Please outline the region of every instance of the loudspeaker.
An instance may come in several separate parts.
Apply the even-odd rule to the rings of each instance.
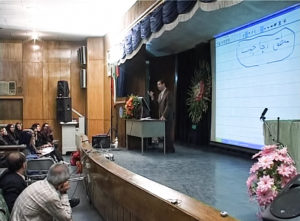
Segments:
[[[72,113],[71,98],[65,97],[59,98],[59,97],[56,99],[57,103],[57,120],[60,122],[68,122],[72,121]]]
[[[299,221],[300,219],[300,175],[297,175],[289,182],[273,201],[266,209],[263,213],[262,217],[264,221],[271,221],[288,220]]]
[[[68,82],[66,81],[58,81],[57,84],[57,97],[69,97],[69,91]]]
[[[105,134],[99,134],[101,135],[92,136],[92,146],[95,148],[110,148],[110,136],[109,136]]]

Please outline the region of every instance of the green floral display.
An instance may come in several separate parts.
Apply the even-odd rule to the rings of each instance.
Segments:
[[[198,66],[195,71],[194,75],[191,81],[191,85],[188,90],[188,97],[186,101],[186,103],[188,107],[188,114],[193,124],[195,124],[199,123],[202,118],[204,113],[206,113],[209,106],[209,102],[211,102],[211,79],[210,68],[209,64],[205,61],[200,61]]]

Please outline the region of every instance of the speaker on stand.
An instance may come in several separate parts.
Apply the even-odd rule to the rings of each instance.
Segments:
[[[57,121],[62,122],[71,122],[72,120],[72,110],[71,99],[69,96],[69,89],[68,82],[66,81],[58,81],[57,86],[57,96],[56,101],[57,117]]]
[[[69,97],[69,91],[68,82],[66,81],[58,81],[57,86],[57,97]]]
[[[56,102],[57,100],[57,120],[60,122],[68,122],[72,121],[72,113],[71,98],[67,97],[57,97]]]

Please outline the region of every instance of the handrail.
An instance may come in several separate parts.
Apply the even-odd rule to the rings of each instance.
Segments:
[[[0,150],[4,150],[17,149],[22,149],[22,150],[26,148],[26,145],[24,144],[20,144],[22,145],[0,145]]]

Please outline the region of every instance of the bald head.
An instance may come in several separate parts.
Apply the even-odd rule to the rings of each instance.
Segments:
[[[21,152],[11,152],[7,157],[6,162],[7,160],[7,166],[10,172],[15,172],[21,169],[26,161],[26,159],[25,155]]]

